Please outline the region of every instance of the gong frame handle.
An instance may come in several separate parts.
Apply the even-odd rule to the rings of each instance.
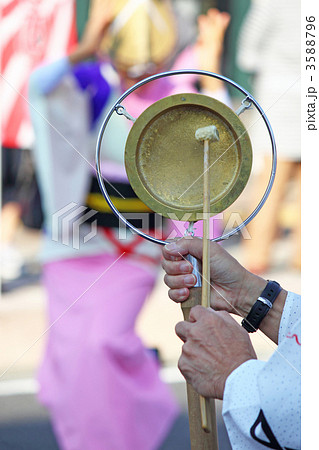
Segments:
[[[231,231],[211,240],[217,242],[227,239],[238,232],[243,228],[256,216],[263,206],[269,195],[273,185],[275,177],[277,165],[277,155],[276,144],[273,131],[269,121],[265,113],[259,104],[249,92],[241,86],[232,80],[224,76],[212,72],[195,69],[183,69],[181,70],[168,71],[153,75],[142,80],[124,92],[113,105],[106,116],[102,124],[98,137],[96,149],[96,168],[97,178],[101,192],[113,213],[130,229],[135,233],[152,242],[162,245],[166,245],[166,241],[156,238],[145,233],[141,230],[133,226],[117,209],[112,202],[105,185],[101,169],[101,148],[104,135],[107,126],[113,114],[120,107],[123,100],[136,90],[148,83],[165,77],[190,74],[195,75],[207,76],[216,78],[229,84],[234,87],[247,97],[242,101],[253,103],[262,118],[264,122],[271,140],[272,152],[272,164],[269,181],[261,200],[253,211],[244,221]],[[243,111],[238,109],[237,113],[238,115]],[[248,106],[244,106],[244,109],[248,109]]]

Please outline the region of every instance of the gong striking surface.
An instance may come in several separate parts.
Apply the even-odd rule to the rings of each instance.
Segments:
[[[214,125],[218,128],[220,141],[210,143],[210,212],[212,216],[224,210],[236,200],[244,188],[249,178],[252,164],[252,150],[249,136],[243,124],[234,111],[222,103],[210,97],[199,94],[186,93],[170,96],[162,99],[153,104],[142,113],[134,123],[127,139],[125,151],[125,165],[129,180],[137,196],[150,208],[163,216],[180,220],[194,221],[202,219],[203,203],[203,143],[196,140],[195,133],[198,128]]]

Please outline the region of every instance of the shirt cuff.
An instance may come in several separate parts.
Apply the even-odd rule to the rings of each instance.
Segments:
[[[223,402],[223,414],[237,408],[241,408],[255,403],[259,403],[259,396],[257,386],[257,378],[259,373],[267,362],[255,359],[251,359],[243,363],[228,376],[225,386]]]
[[[222,414],[229,437],[231,443],[238,443],[240,440],[241,448],[250,448],[247,443],[251,442],[250,429],[248,425],[254,422],[260,410],[260,401],[257,380],[259,374],[267,362],[253,359],[245,362],[232,372],[227,378],[224,393]]]
[[[278,341],[278,345],[279,345],[295,324],[299,320],[301,316],[301,296],[292,292],[288,292],[283,311],[280,324],[279,330]]]

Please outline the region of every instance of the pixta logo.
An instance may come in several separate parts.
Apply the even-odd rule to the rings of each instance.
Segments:
[[[84,206],[80,206],[73,202],[72,202],[62,208],[52,215],[52,240],[75,249],[80,249],[81,242],[84,244],[96,236],[97,232],[97,221],[95,220],[90,223],[84,223],[89,219],[95,215],[97,211],[89,209]],[[87,209],[88,211],[84,213]]]

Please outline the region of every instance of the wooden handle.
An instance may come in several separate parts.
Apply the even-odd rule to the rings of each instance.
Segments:
[[[206,407],[207,429],[211,432],[206,432],[202,427],[201,404],[200,395],[195,391],[191,385],[187,383],[187,389],[188,407],[190,431],[191,449],[194,450],[218,450],[218,440],[215,407],[215,403],[213,399],[206,399],[202,397],[205,401]],[[190,289],[190,294],[188,300],[182,303],[181,306],[185,320],[189,320],[190,309],[194,306],[201,304],[202,289],[199,287]]]
[[[206,308],[210,307],[210,255],[210,243],[209,239],[210,231],[210,191],[209,160],[209,140],[204,140],[204,153],[203,176],[203,216],[204,220],[203,235],[203,245],[202,268],[202,284],[201,305]],[[208,415],[209,405],[209,401],[207,398],[200,396],[200,404],[202,423],[202,427],[206,432],[210,432]]]
[[[201,305],[207,308],[210,307],[210,243],[209,239],[210,233],[210,187],[209,164],[209,141],[205,139],[204,144],[204,154],[203,177],[203,246],[202,269],[202,300]]]

